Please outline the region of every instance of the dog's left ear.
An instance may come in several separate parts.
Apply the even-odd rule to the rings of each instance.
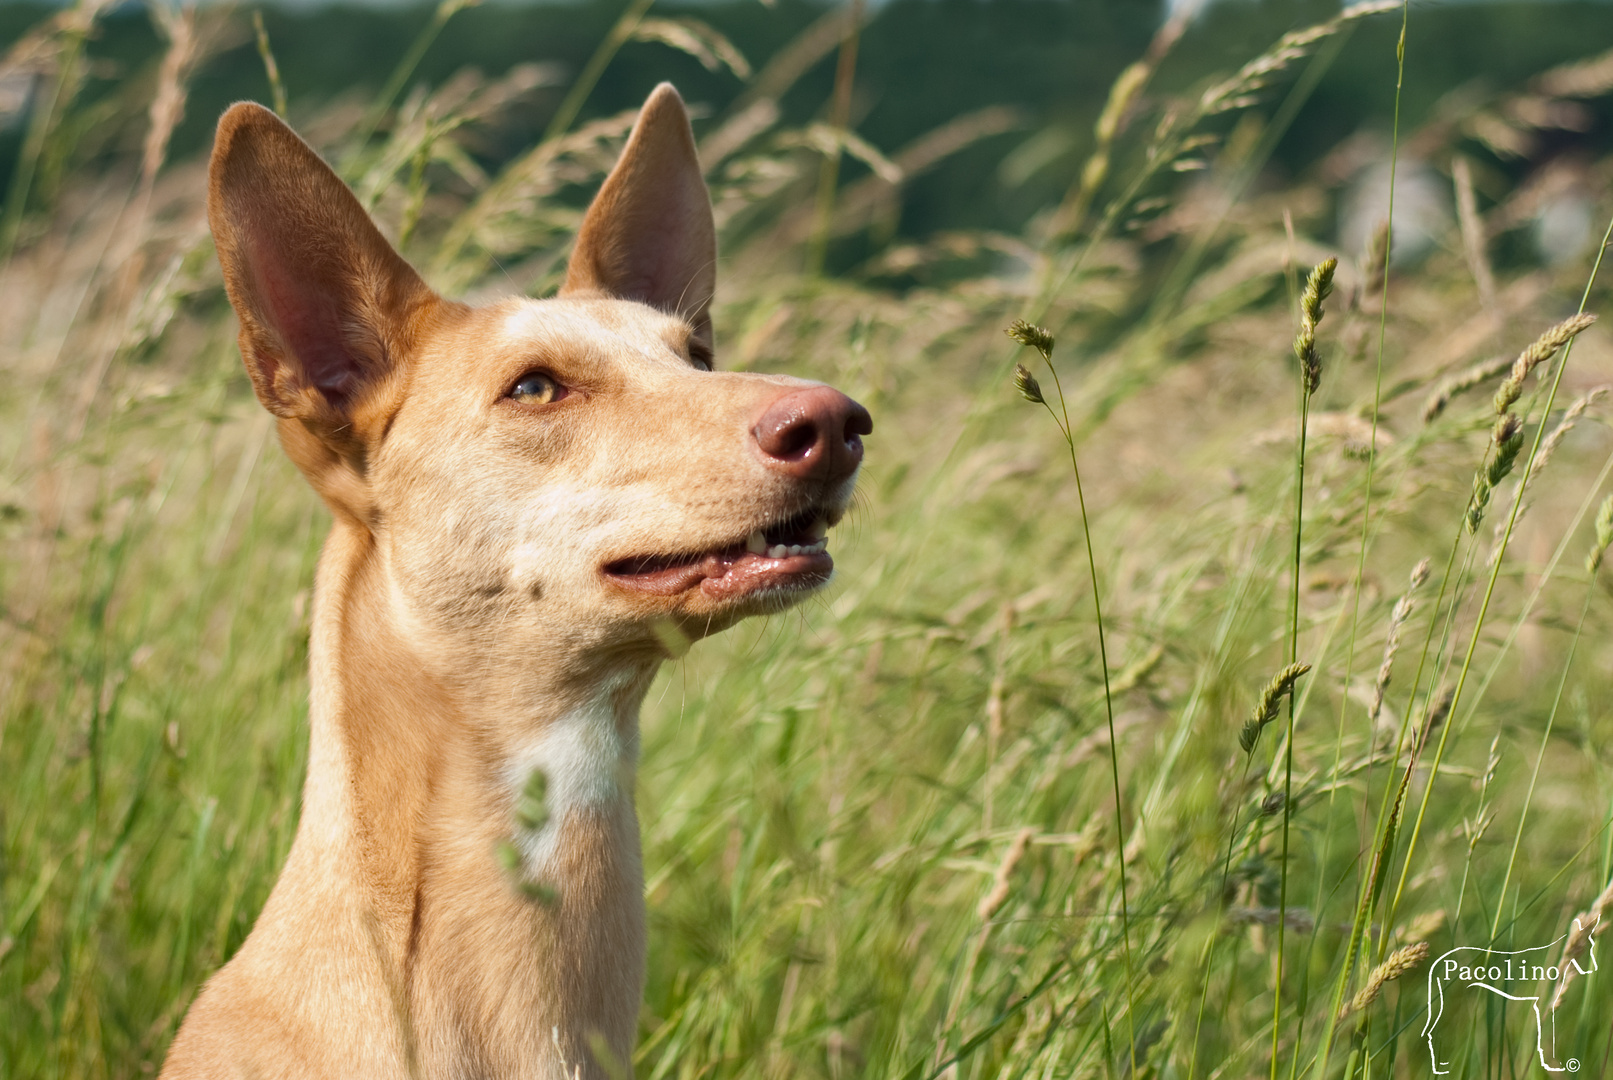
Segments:
[[[588,210],[580,230],[561,294],[598,293],[639,301],[689,320],[708,358],[713,340],[709,310],[715,286],[716,241],[710,199],[700,168],[688,116],[680,96],[670,83],[662,83],[649,95],[621,156]]]

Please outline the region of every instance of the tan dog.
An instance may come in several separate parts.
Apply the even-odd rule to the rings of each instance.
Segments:
[[[221,120],[211,166],[209,213],[249,375],[289,454],[335,515],[315,580],[309,768],[299,829],[285,868],[249,938],[200,994],[172,1046],[163,1077],[598,1077],[631,1059],[644,975],[645,929],[634,785],[640,702],[673,637],[696,639],[750,615],[781,610],[823,586],[832,570],[824,533],[846,511],[870,422],[865,409],[828,387],[791,378],[711,372],[715,243],[710,207],[681,98],[665,84],[650,95],[622,157],[587,213],[560,297],[472,307],[438,298],[384,239],[340,179],[269,110],[240,103]],[[548,824],[525,830],[515,808],[534,769],[547,777]],[[553,892],[536,901],[495,858],[502,839],[515,838],[519,877]]]

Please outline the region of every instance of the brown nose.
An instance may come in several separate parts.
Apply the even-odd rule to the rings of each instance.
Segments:
[[[872,421],[866,409],[845,395],[825,385],[790,392],[771,402],[753,428],[753,435],[768,465],[801,479],[818,479],[836,484],[855,473],[864,455],[860,436],[871,433]]]

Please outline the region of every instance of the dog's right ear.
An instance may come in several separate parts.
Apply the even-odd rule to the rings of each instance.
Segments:
[[[208,215],[229,297],[240,318],[240,348],[257,395],[264,406],[283,419],[300,421],[321,440],[352,444],[355,423],[386,387],[438,298],[384,238],[350,190],[322,159],[271,111],[251,102],[232,106],[220,121],[210,167]]]
[[[560,295],[592,293],[639,301],[687,319],[708,361],[713,344],[710,311],[715,285],[716,241],[711,200],[702,175],[687,112],[676,89],[662,82],[648,96],[621,155],[584,217]]]

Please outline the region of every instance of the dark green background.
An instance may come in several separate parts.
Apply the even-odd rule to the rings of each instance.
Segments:
[[[1022,107],[1028,128],[983,141],[913,184],[904,202],[900,233],[920,236],[940,228],[993,227],[1014,229],[1070,182],[1082,148],[1073,147],[1066,168],[1051,168],[1020,189],[1008,190],[997,177],[1002,156],[1047,123],[1064,123],[1085,139],[1111,82],[1124,66],[1141,54],[1161,18],[1161,5],[1144,0],[895,0],[878,8],[862,39],[857,71],[856,128],[871,143],[889,153],[960,113],[998,102]],[[1414,129],[1444,93],[1473,80],[1492,88],[1518,87],[1546,67],[1613,48],[1613,5],[1604,1],[1414,4],[1407,45],[1403,122]],[[430,18],[431,7],[379,8],[331,6],[308,9],[262,8],[295,116],[338,92],[377,89]],[[524,60],[557,60],[575,73],[621,11],[624,0],[587,0],[581,4],[485,5],[456,14],[419,67],[416,78],[433,84],[468,64],[495,75]],[[1272,165],[1283,176],[1301,175],[1318,157],[1361,126],[1388,128],[1393,104],[1397,16],[1374,18],[1353,32],[1279,146]],[[1267,47],[1284,31],[1329,17],[1338,6],[1325,0],[1224,0],[1197,20],[1151,87],[1156,92],[1186,91],[1214,72],[1233,70]],[[674,80],[689,100],[720,111],[743,87],[731,74],[711,74],[689,57],[657,44],[631,43],[622,49],[585,107],[584,118],[631,107],[662,77]],[[173,156],[196,154],[206,146],[214,119],[230,100],[269,98],[266,78],[248,33],[239,45],[211,59],[192,79],[185,121],[173,140]],[[827,9],[809,0],[780,0],[771,8],[753,0],[692,5],[667,2],[655,14],[693,14],[725,32],[757,67]],[[129,5],[106,16],[91,47],[105,88],[156,63],[161,48],[143,8]],[[800,121],[822,112],[830,95],[835,61],[831,53],[790,91],[784,102],[788,120]],[[47,5],[0,5],[0,41],[9,41],[57,9]],[[557,89],[539,100],[527,132],[506,133],[510,152],[522,136],[535,136],[561,94]],[[1595,130],[1565,138],[1604,150],[1613,116],[1601,101]],[[0,137],[0,184],[9,170],[20,135],[14,130]],[[236,16],[245,28],[251,8],[241,7]]]

